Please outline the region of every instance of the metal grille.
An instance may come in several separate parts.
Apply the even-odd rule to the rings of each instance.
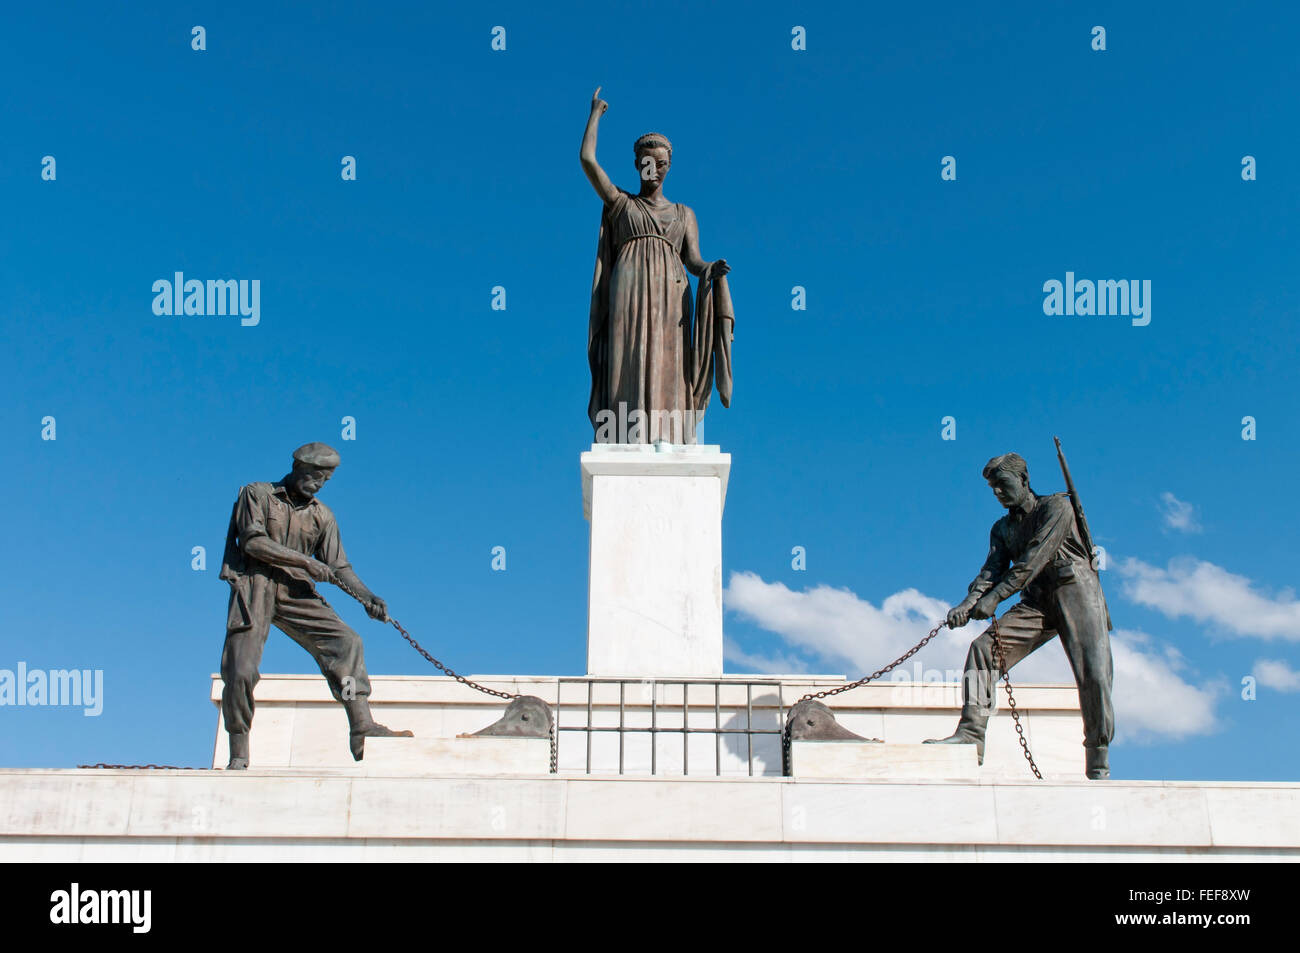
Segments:
[[[677,736],[681,738],[681,775],[729,773],[755,775],[755,738],[771,739],[769,758],[759,751],[759,763],[781,774],[780,742],[787,711],[780,680],[656,679],[573,677],[558,679],[557,734],[559,772],[638,774],[676,774],[676,757],[661,754],[661,739]],[[708,748],[691,742],[692,738],[712,735],[712,758],[707,755]],[[648,739],[648,759],[637,759],[637,740]],[[584,746],[579,769],[573,754],[576,745]],[[617,760],[611,743],[598,740],[617,736]]]

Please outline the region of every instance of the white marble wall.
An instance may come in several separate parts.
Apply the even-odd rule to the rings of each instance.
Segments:
[[[256,688],[257,708],[251,740],[252,765],[265,768],[351,768],[346,718],[319,675],[266,675]],[[956,685],[905,683],[870,685],[827,699],[841,724],[858,734],[896,744],[910,744],[949,734],[956,724],[960,699]],[[413,729],[418,738],[450,738],[479,730],[499,718],[506,703],[443,677],[373,676],[372,707],[377,718],[392,727]],[[1016,686],[1023,724],[1036,759],[1046,777],[1078,778],[1083,776],[1082,725],[1074,686]],[[719,702],[723,727],[744,727],[751,711],[755,727],[780,729],[780,713],[809,692],[844,684],[842,676],[726,677]],[[664,775],[715,776],[720,748],[722,777],[749,777],[748,742],[743,734],[725,734],[719,745],[712,734],[691,734],[684,767],[682,734],[666,732],[657,736],[656,774]],[[676,728],[683,724],[681,683],[646,680],[624,686],[624,725]],[[1030,776],[1009,717],[1001,711],[990,721],[982,778],[1022,779]],[[539,696],[554,706],[561,687],[557,678],[474,676],[490,688]],[[616,726],[619,720],[619,684],[595,681],[591,694],[593,724]],[[586,733],[562,729],[559,750],[560,773],[587,773]],[[718,724],[711,685],[690,685],[688,726],[708,729]],[[583,682],[564,683],[560,727],[587,724],[587,685]],[[754,775],[776,777],[782,773],[778,736],[754,736]],[[618,735],[593,732],[592,774],[618,774]],[[629,733],[624,740],[624,773],[650,773],[650,736]],[[223,767],[227,760],[226,737],[219,713],[221,682],[214,677],[210,695],[218,712],[212,766]]]
[[[769,860],[1198,860],[1300,860],[1300,784],[1271,783],[1024,781],[821,781],[785,779],[602,778],[539,776],[515,778],[356,776],[329,770],[222,772],[0,770],[0,862],[112,860]]]

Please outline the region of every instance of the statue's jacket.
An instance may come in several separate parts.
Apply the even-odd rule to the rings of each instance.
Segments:
[[[246,554],[242,547],[251,539],[261,536],[302,554],[315,557],[340,574],[351,569],[341,543],[336,520],[330,508],[315,498],[301,507],[295,507],[282,483],[254,482],[241,488],[230,518],[220,578],[229,581],[231,588],[227,626],[228,632],[267,627],[274,616],[277,593],[281,586],[305,587],[314,593],[314,582],[304,571],[293,568],[274,566]]]
[[[979,574],[969,587],[970,594],[977,597],[992,591],[998,603],[1023,590],[1022,600],[1040,609],[1051,610],[1053,603],[1052,596],[1061,585],[1101,586],[1077,525],[1074,508],[1067,493],[1050,495],[1035,495],[1036,504],[1029,513],[1010,512],[997,521],[991,529],[989,553]]]

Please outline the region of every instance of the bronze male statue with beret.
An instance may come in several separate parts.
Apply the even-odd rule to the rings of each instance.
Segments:
[[[387,620],[387,605],[364,585],[347,560],[333,513],[316,496],[339,464],[339,453],[323,443],[308,443],[294,451],[292,471],[276,483],[255,482],[242,487],[232,512],[220,577],[231,584],[226,637],[221,661],[222,709],[230,745],[229,771],[249,767],[249,734],[254,711],[253,689],[259,679],[258,669],[271,623],[312,654],[336,699],[345,707],[350,727],[350,750],[355,760],[362,761],[365,737],[413,736],[411,731],[395,731],[375,722],[369,708],[370,689],[360,636],[342,621],[316,589],[318,581],[344,585],[363,603],[370,618]]]

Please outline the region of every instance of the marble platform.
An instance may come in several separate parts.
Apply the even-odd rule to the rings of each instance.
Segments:
[[[780,777],[779,756],[750,777],[738,759],[712,775],[712,745],[688,776],[671,757],[651,777],[636,763],[621,777],[605,761],[587,772],[585,735],[564,735],[559,774],[546,771],[546,739],[457,738],[497,720],[504,703],[445,678],[373,676],[373,708],[383,722],[416,730],[419,738],[368,739],[366,760],[356,765],[346,753],[346,719],[318,675],[265,676],[257,687],[251,770],[0,769],[0,861],[821,861],[1300,861],[1300,783],[1084,781],[1077,693],[1071,686],[1017,686],[1027,735],[1047,780],[1030,778],[1008,719],[1001,713],[991,721],[985,765],[971,772],[972,750],[919,745],[923,738],[950,731],[957,714],[957,685],[901,683],[870,685],[827,699],[839,721],[854,732],[890,743],[829,749],[826,742],[795,742],[796,777]],[[624,719],[655,708],[655,718],[683,702],[681,685],[647,679],[641,693],[612,682],[483,676],[490,687],[539,695],[559,707],[561,720],[614,713],[622,690]],[[772,678],[729,676],[719,681],[718,710],[753,711],[756,725],[811,690],[844,683],[835,676]],[[690,723],[714,709],[714,701],[687,697]],[[224,736],[218,717],[213,764],[225,764]],[[221,683],[214,678],[211,695],[215,710]]]
[[[514,778],[359,776],[332,770],[150,771],[0,769],[0,862],[87,861],[859,861],[1300,861],[1300,786],[1296,784],[1123,781],[929,781],[587,777],[544,775]]]

